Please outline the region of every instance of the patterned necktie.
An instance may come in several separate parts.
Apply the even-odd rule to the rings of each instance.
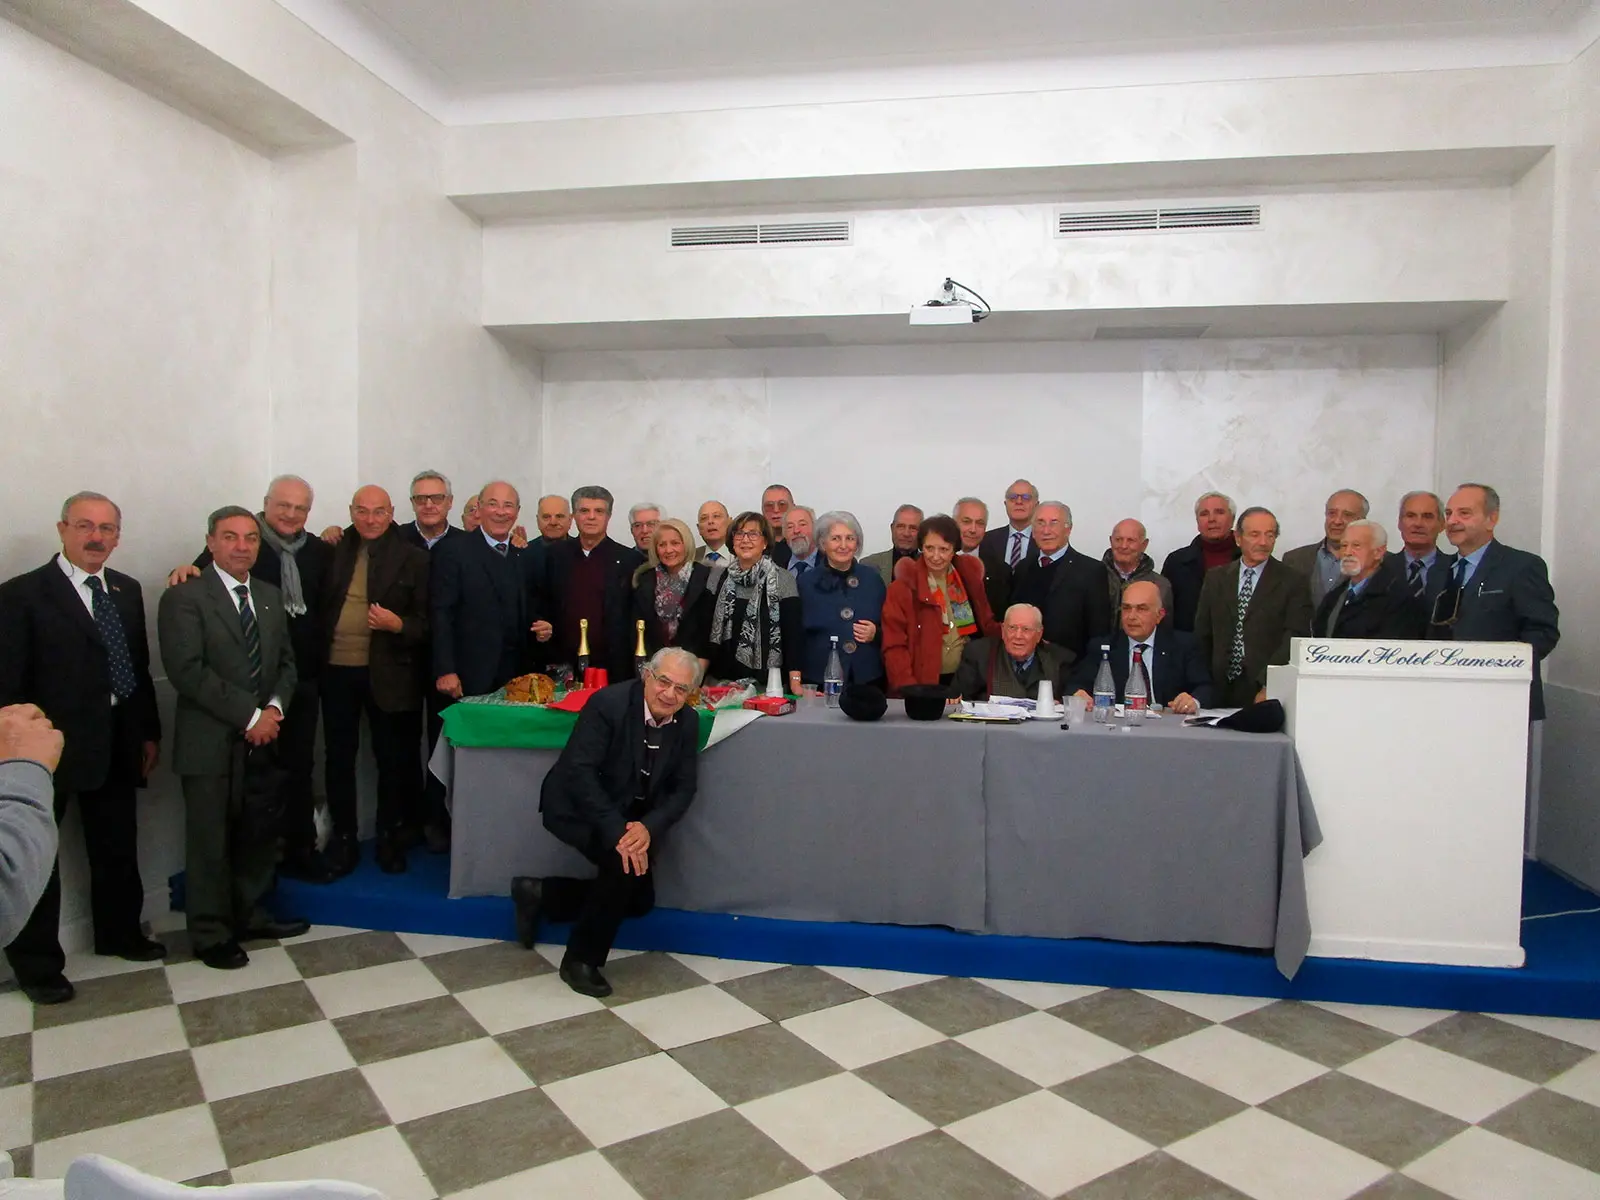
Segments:
[[[1133,649],[1132,669],[1138,671],[1143,678],[1145,686],[1148,703],[1154,704],[1153,687],[1148,668],[1144,660],[1144,655],[1149,649],[1148,643],[1141,642],[1135,645]]]
[[[262,676],[262,659],[258,624],[250,602],[249,589],[247,585],[238,585],[233,590],[239,598],[239,618],[251,665],[251,680],[253,689],[258,695]]]
[[[1022,544],[1023,536],[1020,531],[1013,531],[1011,544],[1008,556],[1008,566],[1014,569],[1020,563],[1022,556]]]
[[[493,545],[495,552],[505,558],[508,554],[508,543],[504,542],[495,542]]]
[[[136,680],[125,632],[115,605],[105,590],[99,576],[91,576],[85,581],[92,594],[93,619],[107,652],[107,659],[113,694],[120,700],[127,700],[135,690]]]
[[[797,558],[794,563],[794,573],[797,578],[810,569],[811,564]]]
[[[1243,579],[1238,594],[1236,623],[1232,641],[1226,679],[1231,682],[1242,677],[1245,653],[1243,627],[1248,606],[1252,597],[1255,577],[1255,568],[1245,567],[1243,571]]]
[[[1412,596],[1421,597],[1425,594],[1425,583],[1423,579],[1421,560],[1414,559],[1409,562],[1407,580]]]

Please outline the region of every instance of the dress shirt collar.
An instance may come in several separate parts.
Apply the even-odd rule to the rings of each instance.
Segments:
[[[1046,561],[1053,563],[1058,562],[1065,554],[1070,549],[1070,545],[1064,544],[1060,549],[1055,552],[1047,554],[1041,551],[1039,553],[1039,560]]]
[[[675,713],[664,721],[656,720],[647,702],[643,707],[645,725],[650,728],[664,728],[673,724],[677,718]]]
[[[1021,660],[1013,659],[1008,653],[1015,675],[1020,679],[1033,665],[1037,657],[1037,650],[1028,654],[1027,659]]]
[[[502,544],[507,547],[507,556],[512,547],[509,532],[504,539],[496,539],[480,526],[480,532],[488,545],[493,549]]]
[[[426,534],[419,522],[414,520],[413,524],[419,537],[423,540],[426,548],[430,550],[449,533],[450,527],[447,522],[444,529],[439,535],[432,537]]]
[[[109,590],[109,585],[104,575],[104,566],[100,571],[91,573],[73,564],[62,554],[58,553],[56,557],[57,564],[66,576],[80,591],[86,597],[90,594],[86,586],[87,582],[91,577],[100,579],[102,587]]]
[[[814,548],[809,555],[802,557],[792,557],[787,569],[791,574],[798,576],[800,572],[796,569],[799,564],[804,563],[808,570],[815,569],[818,563],[820,548]]]
[[[213,561],[212,568],[223,583],[229,599],[238,611],[241,607],[240,598],[234,589],[243,586],[249,589],[248,596],[254,608],[252,577],[248,576],[242,583],[222,569],[219,564]]]
[[[1438,558],[1440,553],[1436,546],[1425,555],[1421,556],[1412,555],[1408,549],[1403,551],[1404,564],[1407,570],[1412,562],[1420,563],[1424,572],[1430,570]]]

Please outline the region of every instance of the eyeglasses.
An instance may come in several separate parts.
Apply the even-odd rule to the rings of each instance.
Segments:
[[[764,535],[758,530],[751,530],[747,529],[737,531],[732,534],[732,540],[742,540],[761,539]]]
[[[410,498],[412,503],[417,506],[442,504],[449,499],[449,495],[442,493],[434,494],[413,494]]]
[[[1017,492],[1010,492],[1005,495],[1005,499],[1010,502],[1025,502],[1033,500],[1035,497],[1034,493],[1028,492],[1019,493]]]
[[[657,671],[647,669],[647,673],[662,687],[668,690],[681,699],[686,699],[693,689],[690,685],[683,684],[675,681]]]
[[[1457,623],[1459,619],[1463,587],[1452,584],[1436,596],[1429,622],[1430,626],[1449,627]]]
[[[101,536],[109,538],[118,535],[120,528],[119,524],[105,523],[98,524],[86,521],[76,521],[70,526],[74,532],[81,536],[86,536],[97,533]]]

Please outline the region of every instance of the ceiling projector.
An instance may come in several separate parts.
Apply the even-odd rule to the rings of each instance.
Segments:
[[[912,326],[970,326],[990,315],[990,307],[977,293],[950,278],[946,278],[940,294],[933,299],[910,310],[909,321]],[[957,296],[957,290],[976,299],[981,308],[964,296]]]

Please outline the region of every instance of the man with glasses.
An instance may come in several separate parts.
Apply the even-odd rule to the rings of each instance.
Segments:
[[[656,528],[659,526],[662,515],[662,507],[658,502],[644,501],[632,506],[629,511],[630,532],[636,549],[645,556],[650,553]]]
[[[0,586],[0,706],[32,704],[44,711],[66,740],[53,780],[54,810],[58,822],[73,800],[81,815],[88,858],[95,953],[140,961],[164,958],[166,947],[145,937],[139,924],[145,894],[138,866],[135,794],[157,764],[161,731],[149,661],[145,613],[138,581],[105,565],[120,541],[121,513],[117,505],[99,493],[81,492],[66,499],[57,528],[62,550],[49,562]],[[64,974],[65,958],[59,939],[61,886],[54,869],[40,899],[6,952],[21,989],[36,1004],[57,1004],[72,999],[75,990]]]
[[[602,972],[622,919],[648,913],[655,902],[651,863],[663,835],[684,815],[696,794],[699,717],[683,705],[702,677],[698,659],[685,649],[668,647],[655,652],[639,678],[611,685],[594,695],[583,708],[565,748],[541,784],[540,809],[545,828],[596,864],[598,875],[592,880],[515,878],[511,883],[519,937],[525,947],[534,947],[540,917],[575,921],[560,968],[560,978],[578,993],[599,998],[613,992]]]
[[[449,515],[453,505],[452,489],[449,479],[437,471],[425,470],[414,476],[410,490],[410,500],[415,520],[399,527],[400,535],[411,545],[430,551],[441,542],[454,537],[464,536],[467,531],[451,525]]]
[[[1013,574],[1012,602],[1033,605],[1043,613],[1044,638],[1061,649],[1069,665],[1078,662],[1090,638],[1111,633],[1114,622],[1103,569],[1099,561],[1077,551],[1069,545],[1073,522],[1071,510],[1065,503],[1057,501],[1038,504],[1033,509],[1032,549]]]
[[[1346,527],[1353,521],[1367,518],[1370,504],[1362,494],[1352,489],[1341,489],[1331,494],[1325,503],[1324,522],[1325,537],[1322,541],[1297,547],[1285,553],[1282,560],[1285,565],[1308,577],[1313,607],[1320,604],[1324,597],[1338,585],[1342,578],[1340,544]]]
[[[1019,479],[1012,483],[1005,493],[1005,506],[1009,525],[986,532],[982,540],[981,547],[986,556],[1014,571],[1031,556],[1032,548],[1032,524],[1034,512],[1039,503],[1039,491],[1030,481]]]
[[[280,591],[296,662],[297,681],[277,742],[278,761],[287,775],[283,857],[278,873],[313,883],[328,883],[336,876],[316,849],[315,804],[312,786],[321,670],[326,654],[326,635],[317,606],[334,554],[326,537],[312,537],[306,527],[315,496],[310,485],[298,476],[280,475],[270,482],[259,517],[261,542],[250,576]],[[191,566],[178,568],[169,575],[168,587],[200,575],[212,562],[209,551],[203,549]]]
[[[784,539],[784,517],[788,510],[794,506],[792,491],[787,485],[771,484],[764,490],[761,503],[762,512],[773,532],[775,539],[768,549],[768,555],[779,567],[788,567],[792,555]]]
[[[970,640],[965,647],[952,684],[965,700],[986,700],[995,696],[1034,699],[1040,682],[1049,681],[1054,689],[1061,688],[1066,657],[1059,648],[1043,640],[1043,615],[1037,607],[1027,604],[1014,604],[1005,612],[1000,638],[979,638]]]
[[[1493,533],[1500,516],[1500,498],[1494,487],[1479,483],[1463,483],[1451,495],[1444,510],[1445,534],[1458,553],[1452,563],[1435,562],[1427,588],[1434,595],[1428,637],[1461,641],[1524,642],[1531,644],[1535,658],[1530,689],[1530,720],[1542,721],[1545,716],[1540,664],[1559,641],[1559,615],[1544,560],[1531,552],[1515,549],[1497,541]]]

